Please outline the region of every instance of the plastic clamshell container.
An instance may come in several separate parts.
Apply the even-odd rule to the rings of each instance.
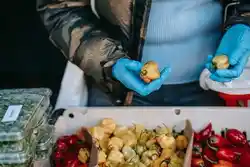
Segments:
[[[9,142],[4,142],[0,143],[0,154],[3,153],[19,152],[23,150],[24,150],[26,144],[27,145],[29,143],[28,138],[25,138],[19,141]]]
[[[20,152],[24,150],[27,145],[31,144],[35,141],[34,138],[35,137],[30,136],[34,133],[31,133],[32,131],[26,136],[24,136],[24,138],[20,140],[14,141],[8,141],[0,142],[0,153],[7,153]],[[47,116],[46,112],[41,119],[36,123],[32,129],[36,128],[34,127],[39,127],[47,123]],[[47,111],[52,109],[50,107],[46,109],[46,106],[40,107],[39,112],[45,113],[43,112]]]
[[[49,125],[44,121],[47,115],[45,113],[44,116],[39,122],[37,125],[36,129],[32,130],[33,133],[27,138],[27,137],[15,143],[14,141],[12,145],[11,144],[12,148],[14,144],[17,145],[19,144],[20,148],[23,148],[18,151],[14,152],[14,151],[6,153],[0,153],[0,167],[1,167],[1,164],[9,164],[6,166],[10,166],[14,164],[18,167],[24,165],[22,166],[28,167],[29,162],[37,157],[36,156],[36,150],[40,151],[40,156],[43,152],[44,157],[45,155],[49,156],[51,154],[52,150],[52,146],[53,140],[52,142],[54,131],[54,126]],[[24,143],[21,147],[21,141],[26,141],[26,143]]]
[[[46,97],[49,102],[50,102],[50,98],[52,94],[52,91],[48,88],[25,88],[27,89],[23,88],[25,89],[4,89],[0,90],[0,97],[3,96],[9,96],[11,94],[19,95],[24,94],[33,94],[42,95]]]
[[[32,159],[33,154],[32,150],[33,150],[35,146],[34,144],[32,145],[28,145],[28,147],[26,147],[26,149],[20,152],[12,153],[1,153],[0,156],[0,164],[7,164],[5,165],[10,164],[8,165],[17,164],[24,164],[28,162]]]
[[[1,95],[16,94],[35,94],[42,95],[50,97],[52,95],[52,91],[48,88],[31,88],[27,89],[6,89],[0,90],[0,97]]]
[[[52,151],[53,145],[54,127],[54,126],[46,124],[45,124],[38,128],[37,131],[37,136],[36,138],[38,142],[37,141],[36,147],[35,160],[40,160],[49,159],[50,156]]]
[[[27,161],[27,162],[20,164],[0,164],[0,167],[32,167],[33,165],[32,161]]]
[[[3,96],[0,95],[0,121],[1,119],[0,126],[0,142],[9,141],[17,141],[21,140],[27,136],[30,132],[30,129],[34,128],[35,125],[36,127],[36,123],[40,121],[40,120],[43,116],[46,110],[49,106],[49,100],[44,96],[36,94],[24,94],[20,95],[14,94],[9,94],[11,95]],[[12,105],[22,105],[22,107],[18,117],[15,121],[11,122],[3,122],[2,120],[9,106],[11,106]]]
[[[38,142],[36,146],[37,149],[42,150],[46,150],[52,146],[54,144],[52,143],[54,132],[54,126],[46,124],[42,126],[38,129],[38,133],[37,138]]]

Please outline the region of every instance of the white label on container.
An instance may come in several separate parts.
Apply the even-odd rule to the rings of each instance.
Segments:
[[[1,122],[12,122],[16,121],[19,115],[22,108],[22,105],[10,105],[7,110]]]

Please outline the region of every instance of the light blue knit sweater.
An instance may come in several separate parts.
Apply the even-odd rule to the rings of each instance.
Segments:
[[[201,72],[203,70],[206,59],[209,54],[214,54],[220,38],[220,27],[222,20],[222,7],[220,6],[219,1],[213,0],[153,0],[149,21],[145,45],[143,51],[142,62],[146,62],[150,60],[156,61],[159,64],[160,70],[167,66],[171,67],[171,73],[165,84],[177,84],[186,83],[198,80]]]

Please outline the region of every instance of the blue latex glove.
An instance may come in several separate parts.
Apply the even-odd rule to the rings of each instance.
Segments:
[[[170,70],[169,68],[165,68],[161,73],[161,74],[160,78],[155,80],[148,84],[141,80],[140,76],[140,72],[143,65],[142,63],[137,61],[131,60],[124,58],[120,58],[113,67],[112,72],[113,76],[128,88],[134,91],[143,96],[144,96],[148,95],[154,91],[158,90],[162,85],[168,76]]]
[[[206,68],[208,68],[212,74],[210,77],[213,80],[220,82],[229,82],[234,79],[239,77],[242,73],[248,60],[250,53],[250,27],[242,24],[238,24],[233,26],[225,33],[217,50],[215,56],[223,54],[228,56],[229,60],[230,68],[228,69],[222,69],[214,70],[212,67],[212,62],[213,56],[208,56],[208,63],[206,64]]]

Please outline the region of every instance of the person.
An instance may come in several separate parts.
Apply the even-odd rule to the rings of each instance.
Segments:
[[[40,14],[45,26],[49,33],[49,38],[56,47],[60,49],[67,59],[82,69],[90,82],[89,87],[89,106],[112,106],[123,105],[124,100],[128,101],[127,105],[138,106],[220,106],[225,104],[215,92],[203,90],[199,85],[199,76],[205,68],[211,71],[211,79],[218,82],[228,82],[240,76],[248,60],[250,52],[250,2],[245,0],[227,0],[223,1],[211,0],[127,0],[37,0],[37,9]],[[150,61],[157,62],[161,71],[161,77],[148,84],[144,83],[139,77],[139,73],[144,63]],[[211,70],[212,58],[220,54],[228,55],[230,65],[230,69]],[[130,95],[126,97],[127,92],[133,91]]]

